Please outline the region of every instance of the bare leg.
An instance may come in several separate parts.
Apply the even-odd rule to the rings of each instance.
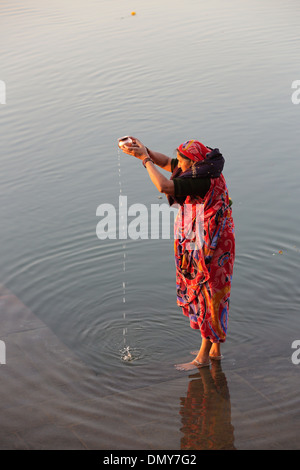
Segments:
[[[176,369],[181,370],[190,370],[198,368],[203,367],[209,366],[209,355],[212,344],[211,341],[205,338],[202,338],[202,343],[199,351],[195,359],[191,362],[183,364],[175,365]]]
[[[210,351],[210,357],[213,359],[222,359],[223,356],[221,354],[220,343],[213,343],[213,344]]]
[[[205,363],[209,362],[209,356],[212,345],[211,341],[209,339],[203,338],[202,339],[202,343],[199,351],[196,357],[196,361],[197,361],[201,363]]]

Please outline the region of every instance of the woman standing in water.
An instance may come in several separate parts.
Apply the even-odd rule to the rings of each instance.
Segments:
[[[210,365],[210,359],[219,361],[222,357],[220,346],[226,340],[231,284],[235,254],[235,245],[234,226],[226,182],[222,174],[224,159],[218,149],[212,149],[195,140],[186,141],[177,148],[177,158],[172,159],[163,154],[147,149],[137,138],[131,137],[131,143],[121,146],[123,152],[140,159],[147,170],[151,180],[159,191],[166,194],[170,205],[177,203],[180,207],[175,223],[175,255],[177,294],[177,304],[182,308],[183,314],[189,318],[191,328],[200,330],[202,338],[201,346],[193,361],[175,366],[178,370],[189,370]],[[196,215],[199,207],[203,208],[201,245],[196,240],[199,220]],[[157,166],[173,174],[168,180],[158,169]],[[183,219],[189,219],[189,229]],[[187,231],[194,236],[188,239]],[[191,215],[187,217],[187,207]]]

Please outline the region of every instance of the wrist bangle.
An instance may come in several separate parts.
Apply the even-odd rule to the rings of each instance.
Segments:
[[[146,163],[150,161],[153,163],[154,163],[152,159],[151,160],[150,156],[148,156],[144,158],[142,162],[144,167],[146,168]]]

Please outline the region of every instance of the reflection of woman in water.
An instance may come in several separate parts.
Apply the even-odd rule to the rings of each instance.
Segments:
[[[231,423],[231,408],[230,397],[226,379],[224,374],[221,369],[221,365],[219,361],[213,361],[211,369],[205,368],[201,368],[198,373],[193,376],[188,387],[187,396],[181,399],[181,408],[180,412],[182,423],[181,431],[183,434],[181,441],[181,450],[235,450],[234,443],[234,429]]]
[[[192,362],[175,366],[180,370],[189,370],[210,365],[209,359],[221,359],[220,344],[226,340],[231,284],[235,252],[234,226],[226,182],[222,174],[224,159],[218,149],[212,149],[195,140],[188,141],[177,148],[177,158],[172,159],[160,153],[148,149],[137,139],[131,137],[132,143],[121,147],[124,152],[142,160],[153,183],[159,191],[167,195],[170,205],[176,203],[180,205],[175,224],[175,250],[177,297],[177,304],[183,309],[183,314],[189,318],[191,328],[201,330],[202,343],[199,351]],[[199,244],[199,217],[197,217],[199,207],[203,208],[201,242]],[[163,169],[172,173],[171,180],[167,179],[157,168],[156,165]]]

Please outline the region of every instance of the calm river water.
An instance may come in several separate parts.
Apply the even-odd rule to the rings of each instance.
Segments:
[[[1,2],[1,63],[0,78],[6,85],[6,105],[0,105],[1,152],[0,190],[1,204],[0,282],[12,291],[85,363],[103,377],[104,395],[114,395],[121,389],[135,396],[141,388],[165,384],[165,395],[155,394],[143,411],[159,410],[161,419],[159,448],[203,448],[288,447],[300,422],[299,367],[292,363],[292,341],[300,340],[299,283],[300,242],[299,236],[300,106],[292,102],[292,83],[299,79],[299,39],[300,1],[256,0],[189,0],[185,1],[54,0],[50,2],[5,0]],[[104,203],[113,204],[118,215],[120,194],[127,197],[128,207],[141,202],[151,212],[151,204],[165,204],[139,161],[117,152],[117,138],[127,134],[137,136],[150,148],[172,156],[176,147],[185,140],[194,138],[221,150],[226,160],[224,172],[232,200],[236,229],[237,251],[232,291],[228,338],[223,348],[224,358],[215,388],[207,395],[212,401],[211,412],[216,422],[225,412],[213,393],[217,393],[225,399],[226,416],[221,424],[222,433],[221,444],[205,434],[192,433],[192,400],[201,421],[205,392],[215,378],[198,376],[193,379],[173,369],[173,364],[189,360],[189,352],[200,345],[199,333],[192,331],[176,304],[173,239],[99,239],[95,231],[98,223],[97,208]],[[246,383],[263,401],[249,403]],[[178,441],[163,440],[173,432],[178,433]],[[137,432],[135,444],[141,448],[143,440]],[[112,439],[111,446],[118,449],[118,442]],[[163,381],[172,376],[172,386]],[[141,412],[141,425],[146,416]]]

